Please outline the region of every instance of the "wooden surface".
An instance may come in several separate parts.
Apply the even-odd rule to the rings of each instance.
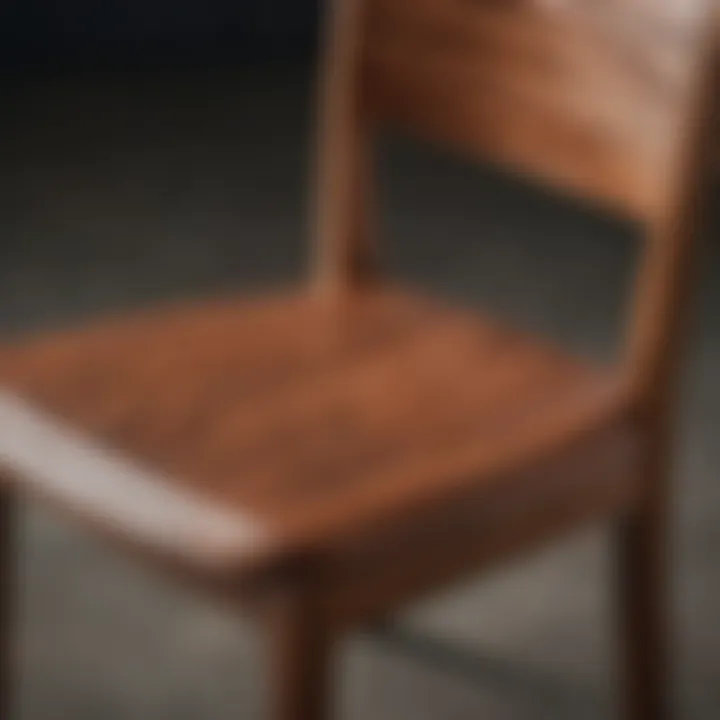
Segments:
[[[621,605],[626,648],[627,716],[633,720],[666,718],[667,646],[664,605],[671,419],[690,279],[691,241],[698,225],[709,128],[714,127],[717,33],[712,0],[495,1],[487,0],[336,0],[330,18],[319,152],[315,282],[310,288],[265,298],[182,305],[21,343],[0,353],[0,465],[9,478],[4,491],[21,488],[149,554],[169,554],[189,568],[244,581],[259,578],[272,633],[278,719],[315,720],[326,717],[329,651],[335,634],[494,562],[508,559],[594,520],[611,518],[620,524]],[[629,215],[642,231],[642,247],[625,352],[611,368],[596,369],[545,342],[499,326],[485,316],[382,283],[376,267],[376,236],[371,228],[372,148],[375,132],[389,125],[501,164]]]
[[[333,306],[310,294],[170,309],[133,320],[124,319],[6,349],[0,361],[0,375],[15,394],[0,407],[3,430],[0,448],[6,465],[23,476],[38,493],[101,515],[129,536],[151,543],[163,543],[197,561],[241,567],[279,545],[333,542],[333,536],[450,495],[476,483],[473,473],[478,468],[528,463],[522,451],[532,452],[539,430],[550,430],[564,441],[567,434],[593,422],[622,416],[622,395],[612,376],[588,367],[545,344],[498,327],[468,312],[402,293],[367,292]],[[32,406],[57,419],[57,425],[41,424]],[[70,439],[59,424],[75,429],[86,440]],[[36,455],[24,449],[22,438],[30,433]]]
[[[333,16],[327,27],[326,50],[321,74],[317,144],[315,213],[312,220],[315,286],[324,294],[336,294],[348,285],[366,285],[377,278],[376,252],[377,248],[373,231],[373,172],[372,139],[367,115],[363,109],[357,60],[362,50],[363,36],[358,32],[366,9],[363,0],[347,0],[332,6]]]
[[[389,617],[395,609],[499,564],[512,561],[590,523],[599,523],[609,518],[625,515],[635,504],[639,495],[638,465],[641,455],[636,429],[630,423],[614,422],[604,426],[599,425],[588,436],[565,447],[562,452],[550,452],[535,458],[527,467],[506,473],[488,487],[479,482],[459,498],[450,498],[391,526],[347,543],[325,560],[323,567],[326,576],[325,615],[333,625],[342,629],[351,628],[360,623]]]
[[[270,715],[273,720],[329,720],[335,716],[332,690],[333,682],[339,675],[334,651],[337,637],[331,634],[317,590],[304,583],[288,583],[286,578],[283,591],[273,595],[266,605],[265,619],[269,631],[272,669],[274,682],[270,707]]]
[[[479,0],[369,0],[364,35],[366,49],[362,73],[369,111],[379,119],[480,156],[505,163],[574,192],[607,202],[635,216],[647,217],[657,211],[664,185],[673,174],[671,138],[679,135],[696,68],[694,51],[703,28],[704,4],[695,0],[685,3],[614,0],[607,2],[483,2]]]

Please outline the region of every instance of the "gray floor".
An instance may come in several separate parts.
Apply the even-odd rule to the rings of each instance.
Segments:
[[[0,330],[9,335],[72,323],[95,313],[141,306],[157,299],[250,288],[297,278],[303,270],[309,95],[301,72],[247,71],[173,75],[93,76],[26,82],[6,92],[2,120],[0,283]],[[152,576],[37,509],[27,509],[23,535],[21,716],[27,720],[137,718],[261,718],[265,699],[261,638],[241,620]],[[433,599],[411,610],[403,622],[472,650],[473,662],[432,664],[426,655],[364,636],[348,640],[339,669],[343,678],[342,717],[350,720],[512,718],[604,718],[613,714],[613,631],[607,581],[612,569],[604,531],[599,527],[516,566]],[[490,172],[403,144],[391,144],[382,150],[387,265],[403,277],[472,304],[481,304],[532,330],[550,333],[581,351],[609,358],[613,350],[633,259],[631,231]],[[714,470],[720,463],[716,431],[720,424],[720,252],[712,239],[703,247],[701,284],[683,405],[678,475],[676,593],[678,701],[683,719],[712,720],[720,713],[720,569],[720,487]]]

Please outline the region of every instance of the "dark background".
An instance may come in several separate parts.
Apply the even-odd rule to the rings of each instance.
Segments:
[[[0,6],[0,62],[6,67],[94,66],[115,67],[144,66],[188,66],[223,61],[263,62],[295,60],[311,55],[317,24],[318,0],[5,0]]]

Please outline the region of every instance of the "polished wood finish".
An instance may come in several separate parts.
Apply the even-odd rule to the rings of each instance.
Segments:
[[[640,457],[632,428],[612,422],[558,452],[553,452],[525,467],[499,477],[493,487],[464,492],[461,501],[450,498],[404,522],[398,522],[366,539],[355,540],[327,559],[324,567],[329,579],[329,590],[325,599],[325,615],[335,628],[350,629],[360,622],[379,620],[390,615],[396,608],[449,584],[542,547],[544,543],[578,528],[584,523],[628,512],[638,500],[637,468]]]
[[[627,347],[628,372],[634,395],[634,410],[645,435],[639,500],[630,514],[622,519],[618,533],[619,596],[624,663],[626,717],[659,719],[672,717],[672,642],[667,632],[669,569],[669,517],[672,504],[671,474],[676,377],[682,357],[683,337],[691,280],[692,248],[702,216],[702,207],[712,166],[711,153],[718,116],[718,85],[720,81],[720,44],[714,40],[718,22],[713,14],[706,29],[711,38],[696,61],[703,70],[696,73],[690,86],[691,99],[675,154],[675,174],[666,193],[664,205],[649,227],[646,254],[641,268]]]
[[[358,60],[362,51],[362,34],[358,31],[366,10],[364,0],[347,0],[332,5],[333,17],[327,24],[326,51],[321,79],[317,150],[316,213],[312,230],[314,237],[314,271],[316,288],[324,294],[340,292],[349,285],[367,284],[375,278],[377,271],[375,254],[369,231],[371,219],[368,209],[373,164],[371,154],[368,115],[362,111]]]
[[[544,343],[500,327],[474,313],[401,293],[366,291],[331,306],[314,294],[181,307],[131,320],[111,322],[6,349],[0,371],[15,393],[0,399],[0,417],[7,429],[0,441],[9,469],[25,476],[25,488],[62,506],[82,506],[136,542],[158,547],[210,572],[262,569],[291,551],[303,551],[339,541],[370,524],[396,519],[479,487],[478,471],[487,478],[480,485],[491,488],[496,476],[508,475],[539,447],[569,444],[588,427],[620,421],[624,393],[612,374],[587,366]],[[30,407],[41,407],[59,421],[42,420]]]
[[[365,96],[372,115],[484,157],[491,157],[645,218],[660,210],[664,187],[673,174],[671,136],[680,130],[696,70],[693,49],[703,28],[703,17],[690,2],[687,12],[679,12],[679,3],[655,3],[620,0],[604,3],[582,2],[491,2],[479,0],[369,0],[364,32],[367,51],[362,62]]]
[[[273,597],[266,602],[266,619],[269,627],[273,685],[271,695],[271,717],[281,720],[329,720],[332,716],[334,694],[332,688],[334,675],[333,652],[334,637],[330,632],[318,598],[317,588],[307,584],[307,580],[303,578],[296,583],[279,587]]]
[[[149,313],[17,342],[0,352],[0,464],[8,479],[4,489],[40,498],[129,548],[258,610],[269,625],[277,720],[317,720],[328,717],[331,650],[341,634],[457,579],[540,546],[588,522],[608,520],[618,524],[621,629],[625,643],[626,710],[631,720],[658,720],[667,714],[665,613],[667,518],[673,387],[680,359],[682,318],[688,295],[691,240],[698,221],[707,135],[714,117],[716,28],[711,2],[682,0],[543,3],[481,0],[337,0],[331,8],[321,106],[314,278],[309,287],[261,297],[169,306]],[[470,310],[380,280],[372,230],[372,140],[384,127],[394,127],[522,172],[635,220],[643,241],[624,354],[610,367],[601,367]]]
[[[669,531],[671,439],[667,420],[663,419],[653,432],[649,433],[641,467],[637,475],[643,484],[639,488],[638,501],[627,515],[620,517],[617,530],[618,614],[620,634],[621,676],[623,685],[625,717],[631,720],[648,718],[659,720],[670,717],[673,698],[671,678],[671,639],[668,632],[669,603],[668,590],[669,586],[668,555],[670,542]]]

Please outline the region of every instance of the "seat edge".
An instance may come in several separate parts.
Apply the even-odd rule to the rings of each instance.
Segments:
[[[211,572],[233,571],[241,575],[256,570],[268,556],[274,544],[272,532],[265,521],[241,509],[223,506],[173,481],[162,473],[127,458],[120,452],[104,446],[67,424],[60,418],[49,414],[14,393],[0,388],[0,475],[24,494],[44,500],[88,521],[111,535],[178,562]]]

